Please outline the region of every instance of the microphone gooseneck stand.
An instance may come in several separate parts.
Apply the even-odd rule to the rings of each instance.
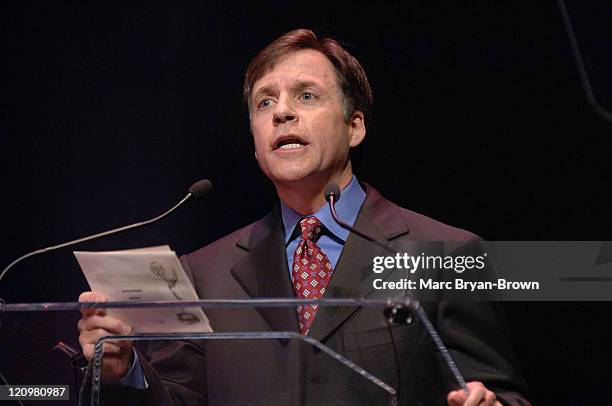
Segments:
[[[168,216],[190,199],[196,199],[201,197],[208,193],[212,187],[212,183],[207,179],[203,179],[194,183],[188,190],[186,195],[176,204],[168,210],[155,218],[102,232],[55,245],[33,251],[21,256],[13,261],[7,266],[3,270],[0,274],[0,283],[10,269],[11,269],[17,264],[30,257],[40,254],[56,250],[73,245],[111,235],[150,224],[158,221]],[[0,328],[2,325],[2,319],[1,315],[2,311],[11,307],[0,297]],[[7,386],[9,384],[0,371],[0,378]],[[18,402],[23,405],[21,401]]]
[[[173,212],[191,198],[198,198],[206,194],[212,187],[212,183],[206,178],[195,183],[189,188],[187,193],[184,198],[168,210],[157,217],[125,226],[109,230],[48,247],[33,251],[22,256],[16,259],[7,266],[4,269],[0,274],[0,283],[8,271],[16,264],[29,257],[63,248],[69,246],[96,239],[150,224],[158,221],[166,217]]]

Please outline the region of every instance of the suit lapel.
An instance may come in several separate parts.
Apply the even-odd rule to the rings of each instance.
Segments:
[[[251,298],[295,298],[293,287],[289,277],[282,226],[278,206],[275,210],[255,225],[251,233],[237,242],[238,246],[249,251],[232,269],[232,274]],[[256,309],[270,326],[273,331],[299,331],[296,312],[293,307],[262,307]]]
[[[271,213],[259,222],[255,224],[251,232],[241,238],[236,244],[249,252],[232,269],[232,274],[251,298],[294,298],[295,296],[287,267],[287,263],[281,218],[278,205]],[[384,248],[350,233],[324,297],[345,298],[363,297],[362,286],[364,281],[372,275],[372,260],[374,256],[391,255]],[[398,237],[409,233],[409,229],[403,221],[399,207],[384,198],[373,188],[366,184],[366,199],[357,218],[354,227],[379,241],[387,243]],[[309,335],[322,342],[347,320],[358,308],[355,307],[320,307]],[[299,331],[296,310],[292,307],[256,308],[274,331]]]
[[[372,276],[372,263],[373,257],[383,255],[391,255],[387,250],[354,234],[350,233],[324,297],[329,298],[345,297],[349,298],[364,297],[364,281]],[[355,223],[354,227],[365,234],[379,241],[387,243],[400,236],[408,233],[409,229],[401,220],[402,218],[399,207],[384,198],[374,189],[365,184],[367,193],[366,198]],[[319,341],[323,341],[332,334],[356,311],[359,307],[320,307],[310,330],[311,336]]]

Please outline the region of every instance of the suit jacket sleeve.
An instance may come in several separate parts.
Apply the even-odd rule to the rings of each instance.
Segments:
[[[448,348],[451,355],[460,368],[467,381],[481,381],[491,390],[495,392],[498,399],[502,404],[520,406],[532,404],[522,395],[528,393],[527,385],[515,367],[514,353],[505,333],[506,328],[504,321],[503,310],[498,303],[476,302],[442,302],[438,303],[436,328]],[[447,382],[456,382],[448,370]],[[448,390],[458,389],[458,387],[449,387]]]
[[[435,315],[437,329],[455,362],[459,365],[467,381],[481,381],[491,390],[496,393],[497,398],[502,404],[520,406],[532,404],[525,397],[529,392],[526,384],[515,366],[517,364],[512,346],[510,342],[505,314],[500,303],[493,301],[476,293],[481,298],[473,297],[467,300],[453,300],[444,296],[438,304]],[[473,236],[453,254],[458,255],[468,254],[475,256],[482,254],[479,242],[483,242],[479,237]],[[488,263],[486,270],[489,280],[493,279],[494,272],[492,264]],[[475,277],[473,273],[469,275],[461,274],[461,279]],[[455,382],[454,377],[449,376],[446,382]],[[448,390],[459,389],[450,386]]]

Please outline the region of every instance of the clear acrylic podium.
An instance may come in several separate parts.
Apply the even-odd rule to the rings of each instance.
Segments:
[[[285,404],[321,404],[321,399],[325,399],[324,404],[342,404],[342,399],[326,399],[326,394],[332,393],[326,389],[326,378],[309,375],[315,370],[324,370],[326,376],[333,377],[333,382],[344,382],[349,391],[367,393],[369,404],[396,405],[398,400],[398,382],[387,382],[314,338],[290,331],[216,331],[208,333],[176,333],[168,334],[150,333],[103,337],[96,345],[93,359],[88,366],[81,393],[80,405],[101,405],[100,394],[106,389],[101,380],[101,370],[103,359],[102,347],[104,342],[111,340],[132,340],[138,343],[165,342],[192,340],[204,343],[211,354],[231,349],[236,355],[240,365],[227,365],[227,368],[237,368],[244,372],[244,390],[248,391],[251,384],[254,395],[252,404],[257,404],[256,393],[267,382],[257,383],[257,371],[261,368],[278,368],[277,379],[282,382],[272,382],[276,388],[285,388],[286,393],[277,393],[278,398],[286,400]],[[272,298],[268,299],[244,299],[150,302],[61,303],[42,303],[0,304],[0,318],[4,312],[41,312],[75,310],[86,308],[138,308],[142,309],[200,307],[206,312],[209,308],[228,309],[267,307],[294,307],[299,305],[314,304],[321,306],[346,306],[378,308],[381,318],[386,319],[389,325],[410,323],[415,317],[422,322],[442,358],[461,387],[466,388],[465,381],[419,303],[410,298],[392,299],[368,299],[348,298],[308,300],[300,299]],[[260,351],[277,351],[276,348],[284,348],[280,366],[278,356],[268,365],[250,365],[249,354]],[[222,379],[223,371],[206,371],[215,376],[209,380]],[[317,363],[316,369],[312,360]]]

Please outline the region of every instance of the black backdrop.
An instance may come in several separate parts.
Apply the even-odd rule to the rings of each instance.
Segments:
[[[357,175],[399,204],[493,240],[609,240],[612,126],[591,110],[584,96],[556,2],[450,2],[344,3],[206,3],[175,2],[143,4],[15,1],[3,4],[0,26],[3,40],[2,113],[2,265],[33,249],[154,216],[178,200],[191,183],[205,176],[214,182],[212,194],[157,225],[83,246],[79,249],[107,250],[169,243],[179,254],[188,252],[264,215],[274,201],[273,189],[254,161],[246,111],[241,102],[242,73],[252,56],[272,39],[293,28],[307,27],[342,40],[365,65],[375,92],[375,108]],[[612,362],[610,303],[507,303],[511,334],[525,375],[539,404],[602,404],[611,402],[609,366]],[[6,320],[0,330],[0,369],[11,383],[70,383],[68,362],[50,348],[59,340],[77,344],[76,313],[35,318],[26,314]],[[87,287],[69,248],[20,263],[0,284],[0,296],[8,302],[43,301],[72,301]],[[610,83],[599,57],[609,54],[610,30],[602,0],[596,9],[568,1],[582,45],[588,45],[585,59],[597,85]],[[599,87],[604,106],[606,88]]]

